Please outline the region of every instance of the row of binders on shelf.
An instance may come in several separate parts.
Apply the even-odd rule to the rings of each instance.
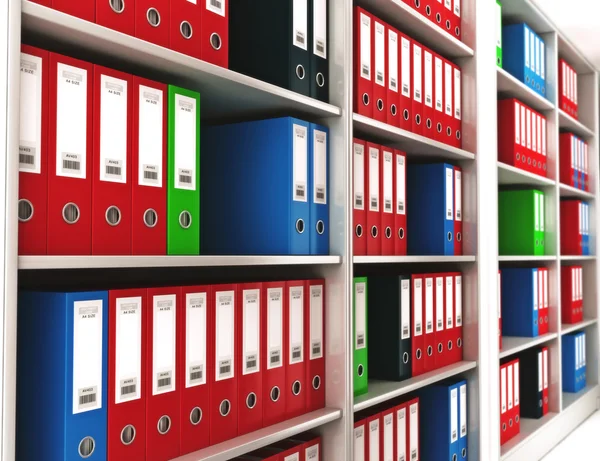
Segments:
[[[358,277],[354,278],[354,395],[360,395],[368,392],[368,378],[395,381],[402,381],[460,361],[463,357],[462,273],[432,273],[428,274]]]
[[[19,164],[19,254],[137,255],[152,254],[329,254],[328,155],[328,128],[288,117],[205,128],[202,132],[202,163],[200,156],[200,95],[195,92],[155,82],[29,46],[23,44],[21,58],[21,110]]]
[[[578,77],[577,73],[562,57],[559,61],[559,70],[558,74],[559,88],[561,88],[559,96],[559,108],[574,118],[578,120],[578,87],[577,83]]]
[[[322,459],[321,438],[317,435],[309,433],[302,433],[287,439],[282,440],[270,445],[240,456],[233,458],[233,461],[317,461]]]
[[[520,354],[518,358],[508,360],[500,364],[500,437],[501,445],[520,433],[521,418],[539,419],[549,412],[549,363],[547,346],[528,350]]]
[[[463,255],[462,168],[446,164],[407,165],[405,152],[354,138],[353,148],[354,162],[353,185],[354,255]]]
[[[409,5],[416,11],[428,19],[440,28],[460,40],[461,38],[461,0],[429,0],[425,1],[415,0],[401,0],[405,3]]]
[[[578,333],[567,334],[562,336],[562,388],[563,392],[576,393],[582,390],[586,387],[586,332],[576,332]]]
[[[523,190],[502,190],[498,191],[499,213],[499,255],[528,255],[543,256],[545,252],[545,195],[543,191],[531,189]]]
[[[548,268],[504,268],[500,270],[501,286],[501,334],[505,336],[528,337],[536,337],[548,333],[550,316],[549,309],[549,303]]]
[[[589,164],[588,143],[582,139],[571,133],[564,132],[559,134],[560,164],[560,182],[584,191],[589,191],[590,187],[589,168]]]
[[[547,140],[547,121],[546,117],[535,111],[518,100],[513,98],[498,101],[498,160],[504,163],[534,174],[547,177],[547,152],[546,148]]]
[[[184,0],[136,0],[130,1],[82,0],[74,2],[70,0],[31,0],[34,2],[117,31],[211,63],[223,67],[228,68],[229,22],[227,0],[188,1]]]
[[[39,441],[48,459],[76,459],[79,455],[93,460],[130,459],[165,460],[325,407],[325,348],[324,336],[325,280],[294,281],[56,293],[21,292],[19,297],[17,393],[17,457],[22,460],[39,458],[39,446],[31,443],[31,432],[42,432]]]
[[[589,222],[590,220],[589,203],[579,200],[567,199],[561,199],[560,204],[561,255],[590,255],[590,235]]]
[[[561,279],[562,283],[561,296],[561,319],[563,324],[574,324],[584,320],[583,280],[583,266],[561,266]]]
[[[354,111],[359,114],[458,148],[462,148],[461,70],[458,66],[440,56],[413,39],[400,32],[360,7],[355,7],[354,16]]]

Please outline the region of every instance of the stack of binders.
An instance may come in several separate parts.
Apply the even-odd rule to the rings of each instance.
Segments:
[[[136,0],[131,2],[119,1],[82,0],[75,2],[68,0],[32,0],[35,2],[99,25],[211,63],[223,67],[228,68],[228,39],[229,24],[227,0],[188,1],[184,0]]]
[[[357,417],[354,426],[354,461],[406,460],[419,460],[420,437],[419,424],[420,415],[419,406],[419,397],[392,407]]]
[[[104,255],[199,254],[199,167],[200,95],[195,92],[155,82],[43,50],[23,45],[21,56],[21,114],[19,160],[20,181],[19,202],[19,254]]]
[[[549,332],[549,310],[548,297],[549,293],[547,268],[506,268],[501,270],[502,276],[502,334],[506,336],[529,337],[536,337]]]
[[[368,353],[368,282],[366,277],[355,277],[353,283],[353,307],[354,311],[353,336],[353,364],[354,368],[353,373],[353,387],[354,397],[368,392],[368,378],[369,374]]]
[[[541,176],[547,177],[547,166],[546,135],[547,121],[545,117],[514,98],[498,101],[498,160],[504,163]]]
[[[503,57],[503,68],[516,78],[532,89],[541,96],[546,97],[545,58],[545,42],[525,23],[509,25],[503,26],[502,31]]]
[[[562,311],[561,313],[562,323],[569,324],[574,324],[583,321],[584,317],[583,300],[583,266],[562,266],[561,281],[562,281],[561,298],[561,305]]]
[[[400,32],[360,7],[354,8],[354,111],[359,114],[458,148],[462,148],[461,69],[457,66],[416,41]],[[437,1],[431,1],[432,5],[438,5]]]
[[[329,255],[329,208],[328,185],[329,129],[325,127],[289,117],[278,118],[210,127],[203,130],[202,139],[203,158],[201,172],[201,218],[203,225],[200,237],[202,251],[207,254],[268,255]]]
[[[325,102],[329,101],[329,67],[328,26],[328,0],[262,0],[258,2],[251,2],[244,0],[230,0],[230,25],[229,64],[231,69],[293,91]]]
[[[560,207],[561,250],[561,254],[566,255],[590,255],[589,236],[589,204],[580,200],[560,200]]]
[[[460,167],[441,163],[437,164],[410,165],[407,176],[409,207],[411,214],[408,220],[408,232],[411,237],[408,243],[408,253],[412,255],[463,255],[463,247],[462,178],[462,171]]]
[[[322,459],[321,440],[319,436],[308,433],[304,433],[288,439],[282,440],[266,447],[261,448],[252,452],[233,458],[233,461],[260,461],[309,460],[317,460]]]
[[[41,426],[48,458],[59,459],[95,454],[103,459],[134,459],[167,460],[324,407],[325,403],[324,313],[325,285],[323,280],[296,281],[115,290],[87,293],[20,293],[19,305],[18,414],[28,414],[35,410],[37,428]],[[17,457],[34,460],[37,448],[30,443],[31,419],[21,418],[17,430]],[[47,392],[41,392],[34,388],[41,378],[47,385]]]
[[[407,231],[406,174],[406,154],[401,151],[354,138],[353,148],[354,160],[353,191],[354,195],[353,204],[353,214],[355,230],[354,235],[354,255],[407,255]]]
[[[590,183],[588,163],[589,162],[588,143],[578,137],[572,133],[560,133],[559,137],[560,159],[560,179],[561,183],[574,187],[581,190],[589,191]]]
[[[543,191],[532,190],[499,190],[499,255],[528,255],[543,256],[545,252],[545,195]]]
[[[586,336],[585,332],[579,332],[562,336],[562,374],[563,392],[577,393],[586,387]]]
[[[502,445],[520,433],[520,384],[519,369],[520,363],[518,358],[500,365],[500,444]]]
[[[503,68],[503,60],[502,37],[502,5],[499,0],[496,0],[496,60],[496,64],[499,68]]]
[[[468,396],[466,379],[456,383],[452,382],[445,382],[427,387],[420,393],[419,398],[421,405],[421,424],[428,429],[422,431],[420,460],[424,461],[455,460],[468,460],[467,445],[468,419],[467,404]]]
[[[547,414],[549,405],[549,372],[548,347],[534,348],[527,351],[520,355],[519,359],[521,372],[519,378],[520,393],[523,398],[521,408],[521,417],[527,418],[538,419]]]
[[[563,59],[559,59],[559,69],[558,73],[559,83],[561,90],[559,97],[559,108],[574,118],[578,120],[578,99],[577,72]]]

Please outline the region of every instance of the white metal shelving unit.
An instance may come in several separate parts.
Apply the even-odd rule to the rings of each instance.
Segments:
[[[530,0],[504,0],[503,11],[505,21],[525,21],[547,41],[547,79],[549,100],[540,97],[495,65],[495,5],[493,1],[462,0],[462,43],[438,29],[401,0],[354,0],[359,5],[461,66],[463,82],[463,149],[457,149],[352,113],[353,3],[347,0],[329,0],[330,105],[48,9],[25,0],[10,0],[0,4],[0,143],[5,156],[0,171],[5,187],[0,188],[1,254],[0,379],[0,460],[14,460],[17,279],[40,271],[69,270],[71,274],[122,269],[181,268],[237,268],[305,270],[327,279],[327,408],[179,458],[183,461],[222,461],[308,429],[318,431],[323,439],[323,460],[352,461],[354,413],[407,394],[451,376],[466,376],[469,381],[469,456],[473,461],[538,459],[595,409],[600,392],[598,370],[599,349],[597,288],[600,277],[596,257],[560,256],[559,197],[580,197],[591,202],[591,236],[598,230],[598,75]],[[226,118],[265,117],[276,114],[294,114],[330,127],[330,212],[332,257],[233,256],[159,257],[17,257],[17,162],[19,110],[19,57],[21,37],[28,42],[152,78],[201,91],[203,120],[216,121]],[[371,381],[368,394],[354,398],[352,386],[352,281],[354,273],[383,264],[458,267],[464,274],[464,361],[403,382]],[[460,164],[463,170],[464,253],[462,257],[418,256],[352,256],[352,140],[355,135],[407,151],[408,161],[437,159]],[[499,360],[540,344],[548,344],[551,352],[551,413],[540,420],[522,420],[521,434],[500,448],[499,439]],[[503,349],[499,351],[497,337],[497,265],[543,265],[550,268],[551,333],[540,338],[504,338]],[[541,178],[497,162],[497,97],[516,97],[548,116],[549,178]],[[536,186],[546,191],[549,257],[498,256],[498,186]],[[558,180],[558,130],[571,129],[589,141],[592,184],[590,194],[560,184]],[[576,395],[561,393],[560,360],[561,335],[583,329],[587,332],[588,388]],[[560,325],[560,266],[573,263],[584,265],[585,322],[575,325]],[[564,56],[579,72],[580,121],[575,121],[557,108],[557,56]],[[591,250],[596,254],[595,239]]]

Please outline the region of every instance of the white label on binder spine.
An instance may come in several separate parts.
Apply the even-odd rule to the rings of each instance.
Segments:
[[[460,438],[466,437],[467,433],[467,388],[466,384],[460,385]]]
[[[227,379],[233,378],[235,373],[235,345],[234,347],[235,315],[234,309],[235,303],[235,291],[229,291],[215,292],[215,304],[216,308],[215,321],[215,333],[216,337],[215,345],[215,381],[219,381]]]
[[[406,421],[407,423],[406,414],[406,408],[402,408],[397,411],[396,431],[397,447],[397,461],[406,461]]]
[[[542,392],[543,388],[543,362],[542,353],[541,350],[538,354],[538,392]]]
[[[578,77],[577,73],[573,70],[573,99],[576,106],[578,103],[578,98],[577,83]]]
[[[225,0],[206,0],[206,8],[207,10],[220,15],[220,16],[225,17],[225,8],[224,4]]]
[[[434,319],[433,308],[433,278],[426,278],[425,281],[426,288],[425,299],[425,320],[426,334],[433,333],[434,329],[433,323]]]
[[[540,41],[539,37],[535,36],[536,53],[535,72],[536,74],[541,76],[540,65],[541,58],[540,57],[540,53],[541,49],[540,45]]]
[[[529,31],[527,27],[524,27],[524,40],[525,44],[524,48],[525,54],[525,67],[530,68],[529,47]]]
[[[302,286],[289,287],[289,345],[289,363],[290,365],[303,362],[304,356],[303,351],[304,327],[303,323],[304,317],[304,287]]]
[[[571,76],[572,76],[571,72],[571,68],[567,65],[566,68],[565,76],[566,84],[566,95],[568,100],[572,102],[572,80]]]
[[[410,405],[409,409],[410,415],[409,427],[411,428],[410,433],[410,459],[411,461],[419,459],[419,426],[418,422],[419,416],[418,402]],[[417,430],[412,430],[413,427]]]
[[[374,65],[375,69],[375,84],[385,87],[385,27],[379,22],[375,21],[375,61]]]
[[[393,413],[389,413],[383,417],[383,461],[395,461],[393,455],[393,450],[394,442],[393,438],[394,436],[393,432],[394,424],[393,417]]]
[[[361,77],[371,81],[371,18],[360,12],[361,23],[360,38],[360,45]]]
[[[426,50],[424,53],[424,65],[425,63],[424,81],[425,105],[432,108],[433,106],[433,61],[432,54]]]
[[[460,18],[460,0],[454,0],[454,15],[455,15]]]
[[[460,170],[455,170],[455,209],[456,207],[455,214],[455,220],[460,222],[462,219],[462,174]]]
[[[507,400],[508,410],[511,410],[513,407],[513,367],[512,365],[508,365],[507,370],[507,382],[508,380],[507,391],[508,398]]]
[[[293,45],[298,47],[304,50],[308,50],[307,43],[307,29],[308,15],[307,0],[293,0],[293,26],[292,31],[293,35],[292,40]]]
[[[531,58],[530,64],[530,68],[534,73],[536,72],[535,67],[536,58],[535,53],[535,39],[534,32],[530,30],[530,60]]]
[[[543,353],[543,388],[546,389],[548,388],[548,350],[544,348]]]
[[[326,132],[314,129],[313,150],[313,199],[314,203],[326,205],[327,201],[327,134]]]
[[[319,443],[316,444],[310,447],[306,448],[305,453],[305,461],[319,461],[319,447],[320,447]]]
[[[534,227],[535,231],[539,231],[540,230],[539,221],[540,221],[539,214],[539,206],[538,193],[534,191]]]
[[[388,31],[388,89],[396,93],[398,92],[398,34],[390,29]]]
[[[575,136],[571,135],[570,134],[571,146],[571,168],[575,169],[577,152],[577,145]]]
[[[87,148],[87,89],[88,79],[87,70],[60,63],[57,63],[56,140],[56,175],[86,180]]]
[[[582,335],[582,365],[585,366],[586,364],[586,336],[584,332]]]
[[[543,308],[548,308],[549,304],[548,303],[549,290],[548,283],[548,271],[547,269],[543,269],[543,277],[544,291],[544,295]]]
[[[312,18],[314,27],[313,30],[313,50],[314,54],[324,59],[327,59],[327,0],[313,0],[313,18]]]
[[[531,147],[531,111],[528,109],[526,109],[526,119],[527,139],[527,148],[530,149]]]
[[[260,327],[261,323],[260,314],[261,309],[260,302],[260,289],[253,289],[251,290],[243,290],[242,294],[243,310],[243,319],[242,326],[243,330],[242,347],[242,375],[246,375],[259,372],[260,370]]]
[[[413,335],[414,337],[423,335],[422,328],[422,312],[423,308],[422,303],[422,287],[423,279],[419,278],[414,280],[413,298],[414,306],[414,330]]]
[[[138,139],[138,154],[139,158],[138,173],[138,184],[144,186],[158,187],[161,188],[163,183],[162,175],[163,159],[163,148],[164,144],[163,135],[163,119],[164,95],[162,90],[140,85],[138,97],[139,104],[138,121],[138,133],[133,133]]]
[[[383,171],[383,212],[389,214],[393,213],[393,153],[390,151],[385,151],[384,149],[383,154],[384,158]]]
[[[420,46],[413,44],[413,90],[414,100],[420,103],[422,102],[422,50]]]
[[[462,326],[462,275],[455,275],[455,306],[456,316],[455,323],[457,327]]]
[[[309,337],[310,343],[308,346],[310,349],[310,360],[318,359],[323,357],[323,285],[310,285],[310,301]]]
[[[542,152],[542,143],[541,138],[542,134],[541,121],[541,117],[540,115],[536,115],[536,120],[537,128],[536,132],[537,134],[537,150],[536,148],[537,153],[541,154]]]
[[[369,205],[368,209],[371,211],[379,212],[379,149],[375,148],[369,148]]]
[[[130,298],[117,298],[114,315],[115,315],[115,377],[114,381],[115,391],[115,404],[138,399],[142,396],[140,387],[142,382],[141,369],[142,329],[142,297],[132,297]]]
[[[103,300],[76,301],[73,304],[73,373],[72,410],[73,414],[80,413],[101,408],[103,391],[102,363],[103,349],[102,345],[103,333]]]
[[[540,39],[540,73],[542,80],[545,80],[545,46],[544,42]]]
[[[561,64],[562,90],[562,95],[566,97],[567,95],[567,86],[566,69],[566,65],[564,61]]]
[[[515,112],[514,116],[515,120],[515,141],[518,146],[520,143],[520,107],[519,103],[515,102],[514,109],[515,107]]]
[[[267,291],[267,332],[268,348],[267,346],[268,357],[266,357],[267,363],[267,369],[277,368],[283,366],[282,354],[283,336],[283,309],[282,305],[283,295],[283,288],[269,288]]]
[[[354,461],[365,461],[365,457],[364,455],[365,449],[364,430],[364,426],[359,426],[354,429]]]
[[[539,202],[540,202],[539,206],[540,210],[539,211],[540,231],[544,233],[545,227],[545,212],[544,210],[545,196],[542,192],[539,195]]]
[[[453,307],[453,288],[454,284],[453,280],[453,276],[446,276],[446,289],[445,291],[446,295],[446,299],[445,303],[446,307],[446,329],[452,329],[454,324]]]
[[[515,382],[514,390],[514,405],[517,406],[519,405],[519,392],[520,388],[519,375],[519,363],[518,361],[513,364],[514,372],[514,384]]]
[[[545,156],[547,155],[546,150],[546,129],[547,123],[546,118],[542,118],[541,120],[542,122],[541,126],[542,132],[541,140],[542,144],[542,155]]]
[[[100,80],[100,154],[99,177],[100,181],[120,183],[126,183],[127,174],[128,126],[128,86],[127,81],[102,74]]]
[[[507,409],[507,405],[506,384],[506,367],[501,367],[500,371],[501,379],[501,414],[505,413]]]
[[[435,57],[434,61],[435,65],[435,109],[439,112],[443,112],[443,76],[442,61],[439,57]]]
[[[538,278],[537,269],[532,270],[533,290],[533,310],[536,311],[538,310]]]
[[[156,395],[174,391],[176,386],[176,295],[157,295],[153,297],[153,305],[151,314],[153,316],[152,368],[152,395]]]
[[[374,420],[369,422],[368,426],[369,432],[369,460],[375,460],[379,459],[380,450],[379,447],[380,436],[379,419]]]
[[[406,215],[405,200],[405,177],[406,173],[405,156],[397,154],[396,157],[396,195],[397,199],[396,208],[396,213],[400,215]]]
[[[501,11],[502,9],[500,4],[496,2],[496,44],[497,48],[502,48],[502,16]]]
[[[436,305],[435,309],[436,327],[436,332],[443,331],[444,329],[444,290],[444,281],[443,277],[436,277],[435,281],[436,287],[436,292],[435,301]]]
[[[452,11],[452,0],[444,0],[444,5],[447,10]]]
[[[444,63],[444,71],[445,93],[445,114],[451,117],[453,116],[452,107],[452,68],[449,63]]]
[[[451,392],[450,418],[450,437],[451,443],[457,442],[458,438],[458,392],[457,388],[453,388],[450,392]]]
[[[366,348],[366,282],[359,282],[355,284],[355,349],[357,350]]]
[[[39,57],[21,52],[20,59],[20,125],[19,144],[19,172],[41,174],[41,161],[42,99],[43,60]]]
[[[410,97],[410,81],[411,83],[410,66],[411,59],[410,54],[410,42],[407,38],[403,37],[401,39],[401,76],[402,80],[401,89],[402,95],[406,97]]]
[[[521,127],[521,146],[525,147],[526,145],[526,113],[525,108],[526,107],[522,106],[520,107],[521,111],[521,115],[520,119]]]
[[[196,190],[196,184],[197,138],[196,133],[199,128],[196,111],[196,99],[179,94],[175,94],[175,153],[174,158],[175,168],[173,169],[175,189]]]
[[[308,167],[307,144],[308,129],[304,126],[294,124],[293,127],[294,140],[293,153],[293,185],[292,196],[294,201],[303,202],[307,202],[307,171]]]
[[[536,121],[537,117],[535,113],[531,113],[532,120],[531,123],[531,128],[532,132],[531,136],[532,142],[531,148],[534,153],[537,152],[537,125]]]
[[[446,168],[446,184],[445,182],[446,188],[446,220],[453,220],[453,168]]]
[[[401,282],[401,316],[402,314],[401,323],[401,338],[402,340],[410,338],[410,313],[411,309],[410,302],[410,279],[403,279]]]
[[[461,121],[461,71],[455,67],[454,72],[454,88],[453,86],[454,92],[454,118]]]
[[[188,388],[206,384],[207,364],[206,352],[207,348],[207,292],[199,292],[197,293],[186,293],[185,305],[186,307],[186,333],[185,331],[186,351],[185,376],[186,376],[185,387]]]
[[[364,210],[364,145],[354,143],[354,163],[353,167],[354,171],[354,209],[360,210]]]

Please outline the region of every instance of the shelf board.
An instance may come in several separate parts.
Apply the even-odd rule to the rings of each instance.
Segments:
[[[581,322],[574,324],[566,324],[566,323],[561,325],[561,335],[563,335],[571,333],[575,331],[580,330],[586,327],[593,325],[597,323],[597,319],[588,319]]]
[[[342,415],[342,411],[338,409],[324,408],[259,430],[254,432],[249,433],[210,447],[172,459],[172,461],[225,461],[260,448],[339,419]]]
[[[502,336],[502,348],[498,357],[501,359],[547,342],[557,338],[559,334],[555,333],[549,333],[544,335],[532,338],[526,337],[516,337]]]
[[[397,29],[415,39],[447,58],[470,57],[474,55],[473,50],[468,46],[444,30],[439,27],[433,22],[415,10],[409,5],[401,0],[359,0],[355,3],[365,8],[368,11]]]
[[[476,262],[476,256],[353,256],[353,264],[397,264],[420,263],[453,263]]]
[[[537,93],[505,70],[497,66],[497,90],[504,98],[516,98],[520,101],[526,104],[535,110],[542,111],[552,110],[554,108],[554,104],[542,96]]]
[[[369,408],[397,397],[410,393],[427,386],[467,371],[476,368],[477,364],[473,361],[463,361],[403,381],[387,381],[369,380],[367,393],[354,398],[354,413]]]
[[[465,150],[456,148],[431,139],[358,114],[354,112],[353,117],[355,136],[365,135],[391,147],[397,148],[406,152],[409,158],[420,157],[442,158],[453,160],[472,160],[476,157],[471,153]]]
[[[597,256],[591,255],[587,256],[579,255],[562,255],[559,257],[561,261],[586,261],[595,260]]]
[[[341,262],[341,256],[19,256],[18,265],[19,269],[25,270],[44,269],[91,269],[124,268],[180,267],[251,266],[315,265],[337,264]]]
[[[559,183],[560,191],[560,197],[568,197],[579,198],[588,200],[592,200],[596,197],[593,193],[581,190],[565,184]]]
[[[555,256],[544,256],[522,255],[512,255],[510,256],[502,255],[498,257],[498,262],[537,262],[550,261],[554,261],[558,258]]]
[[[249,115],[279,114],[284,113],[328,117],[341,115],[340,108],[285,89],[136,38],[28,1],[22,0],[22,28],[24,37],[38,43],[53,43],[61,51],[81,58],[92,59],[96,62],[149,77],[161,81],[169,82],[201,92],[202,101],[202,119],[236,118]]]
[[[533,437],[534,435],[555,417],[559,414],[556,413],[548,413],[539,419],[521,418],[520,433],[500,447],[501,455],[500,460],[506,459],[509,455],[517,450]]]
[[[576,393],[562,392],[563,408],[563,412],[570,406],[576,402],[590,392],[594,392],[598,390],[598,384],[588,384],[585,388],[580,391]]]
[[[576,135],[587,138],[593,138],[595,132],[577,120],[572,117],[561,109],[558,110],[559,118],[559,128],[572,132]]]
[[[542,187],[546,187],[555,185],[555,181],[515,167],[498,161],[497,163],[498,169],[498,185],[522,185]]]

